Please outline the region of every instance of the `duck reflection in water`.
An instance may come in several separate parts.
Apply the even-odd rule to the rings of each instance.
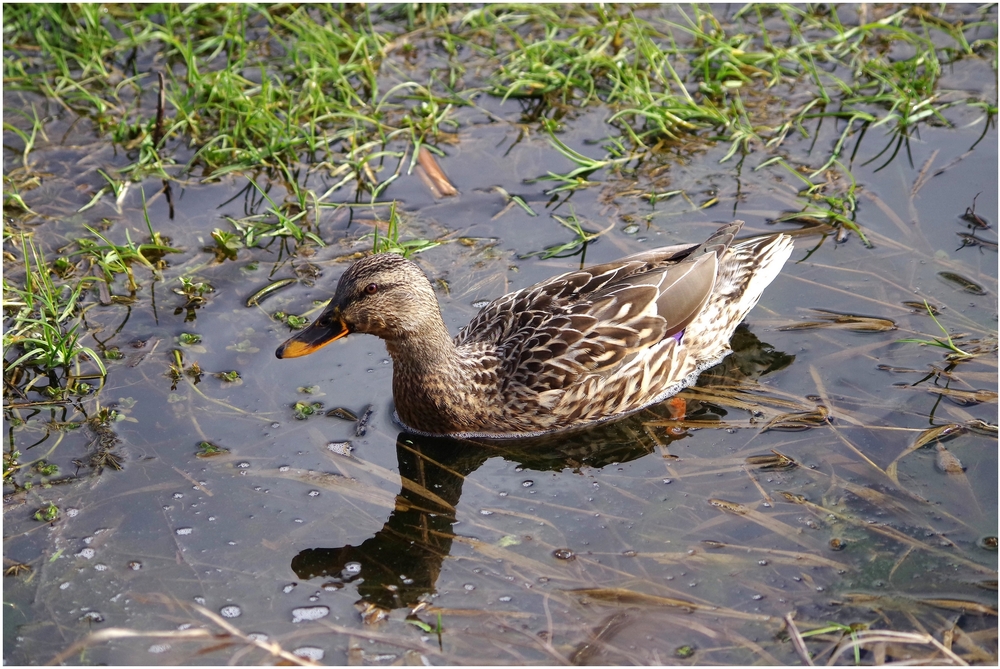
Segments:
[[[300,579],[324,578],[338,584],[356,583],[361,613],[367,622],[377,621],[394,609],[414,607],[433,593],[443,561],[450,553],[455,535],[456,509],[466,477],[476,471],[488,458],[499,456],[534,471],[578,470],[583,467],[598,469],[610,464],[628,462],[652,453],[658,444],[643,427],[643,422],[667,416],[667,406],[659,405],[631,417],[606,425],[578,432],[517,441],[487,442],[425,437],[400,432],[396,443],[399,475],[404,480],[392,511],[383,528],[358,546],[305,549],[295,556],[290,566]],[[741,381],[786,367],[795,359],[759,341],[745,326],[739,327],[731,343],[734,353],[714,368],[703,373],[697,386],[725,385],[731,387]],[[700,422],[717,421],[725,416],[727,410],[709,403],[688,400],[686,418]],[[682,428],[660,437],[660,443],[666,444],[689,436]]]

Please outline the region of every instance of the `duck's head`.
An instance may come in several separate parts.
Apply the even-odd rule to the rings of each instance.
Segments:
[[[417,265],[397,254],[383,253],[370,256],[356,262],[340,278],[335,295],[320,316],[306,328],[283,343],[276,351],[277,358],[289,358],[307,355],[335,340],[355,332],[373,334],[387,341],[393,341],[412,336],[417,336],[433,322],[441,320],[439,306],[429,281]]]

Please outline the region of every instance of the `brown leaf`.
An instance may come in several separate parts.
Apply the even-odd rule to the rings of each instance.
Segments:
[[[418,153],[418,163],[423,169],[428,179],[432,191],[435,196],[456,196],[459,192],[451,183],[437,162],[436,158],[426,147],[422,145]]]
[[[777,470],[788,469],[797,466],[797,463],[792,459],[776,451],[772,450],[772,454],[768,455],[752,456],[746,458],[746,464],[752,467],[758,468],[762,470]]]
[[[889,319],[842,313],[823,309],[811,309],[811,311],[817,312],[821,321],[813,321],[800,323],[779,327],[781,331],[821,328],[830,328],[845,329],[857,332],[885,332],[897,329],[895,322]]]
[[[989,403],[996,402],[998,398],[998,393],[994,391],[981,389],[968,391],[948,388],[929,388],[928,392],[941,395],[952,401],[960,406],[973,406],[982,403]]]
[[[760,432],[771,430],[792,431],[801,431],[829,423],[829,410],[821,405],[812,411],[787,413],[776,416],[767,423]]]
[[[939,442],[936,445],[937,454],[935,462],[936,468],[943,473],[950,474],[961,474],[966,470],[960,460],[949,451]]]

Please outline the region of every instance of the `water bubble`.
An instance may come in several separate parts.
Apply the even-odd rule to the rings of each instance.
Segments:
[[[290,470],[290,467],[286,465],[282,465],[284,466],[279,466],[278,471],[281,472],[286,472]]]
[[[177,492],[176,492],[171,496],[175,499],[179,499],[183,498],[183,493]]]
[[[526,480],[522,482],[522,487],[528,488],[534,485],[534,481],[532,480]]]
[[[278,422],[274,422],[270,424],[270,427],[273,429],[280,427],[280,423]]]
[[[662,480],[664,484],[670,484],[672,481],[672,479],[666,478]]]
[[[197,596],[192,600],[196,603],[203,606],[206,602],[205,598],[201,596]]]
[[[325,583],[321,586],[324,591],[331,592],[339,590],[343,588],[345,584],[338,582],[334,581],[330,581]]]
[[[320,648],[309,646],[303,646],[292,651],[293,655],[317,662],[323,659],[325,652]]]
[[[553,551],[553,556],[561,560],[571,560],[575,559],[575,553],[571,550],[567,548],[561,548]]]
[[[512,597],[508,595],[506,595],[498,598],[500,602],[508,602],[512,601]]]
[[[246,635],[249,639],[261,642],[267,642],[269,638],[267,634],[255,632],[253,632]]]
[[[480,509],[480,514],[484,516],[488,516],[493,515],[494,512],[486,509]]]
[[[94,565],[94,569],[99,572],[106,571],[108,570],[108,566],[104,564],[100,563]]]
[[[75,555],[78,557],[81,557],[85,559],[92,559],[96,555],[96,551],[92,548],[85,548]]]
[[[626,226],[622,229],[623,233],[631,235],[637,233],[639,230],[639,225],[633,223]]]
[[[70,582],[64,582],[59,585],[59,590],[64,590],[70,587]]]
[[[220,615],[225,618],[235,618],[239,617],[243,613],[240,607],[236,605],[228,605],[222,607],[219,611]]]
[[[342,573],[348,576],[354,576],[361,573],[362,569],[362,564],[359,562],[347,562],[344,566]]]
[[[330,611],[329,607],[325,606],[314,606],[310,607],[301,607],[292,610],[292,623],[297,623],[305,621],[312,621],[320,619],[329,615]]]
[[[758,601],[764,599],[764,595],[758,594],[756,594],[752,596],[752,598],[753,600]]]
[[[293,583],[286,585],[282,588],[282,592],[286,594],[291,592],[297,587],[297,583]]]
[[[164,644],[154,644],[148,648],[148,652],[154,654],[158,654],[166,652],[171,648],[170,644]]]
[[[68,508],[70,509],[66,509],[65,513],[67,517],[72,518],[78,515],[79,513],[79,509],[75,508]]]
[[[193,528],[187,527],[177,528],[175,531],[176,534],[182,536],[190,535],[193,531]]]
[[[505,497],[509,495],[510,494],[506,491],[501,491],[497,494],[501,497]]]
[[[245,461],[241,461],[235,466],[238,468],[243,469],[247,469],[251,466],[249,462]]]
[[[480,309],[486,306],[490,303],[488,300],[478,300],[480,301],[476,301],[471,304],[474,308]]]
[[[475,585],[473,584],[464,584],[463,588],[467,591],[471,591],[475,590]]]
[[[93,536],[89,536],[84,538],[82,540],[85,545],[89,545],[90,544],[94,541],[94,537]]]
[[[320,495],[320,491],[316,490],[311,490],[307,493],[309,497],[316,497]]]
[[[626,557],[634,557],[638,555],[637,551],[630,549],[628,550],[623,551],[622,555]]]
[[[130,570],[137,571],[142,568],[142,562],[133,560],[129,562],[127,566]]]
[[[104,616],[97,611],[88,611],[82,615],[78,620],[85,621],[95,623],[103,623],[105,620]]]
[[[766,566],[769,564],[768,560],[764,559],[762,559],[758,561],[758,564],[761,566]]]

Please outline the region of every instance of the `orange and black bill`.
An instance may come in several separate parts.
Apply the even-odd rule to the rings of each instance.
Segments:
[[[284,342],[276,351],[276,355],[279,359],[300,357],[313,353],[332,341],[339,339],[349,334],[350,330],[338,312],[325,313],[305,329]]]

